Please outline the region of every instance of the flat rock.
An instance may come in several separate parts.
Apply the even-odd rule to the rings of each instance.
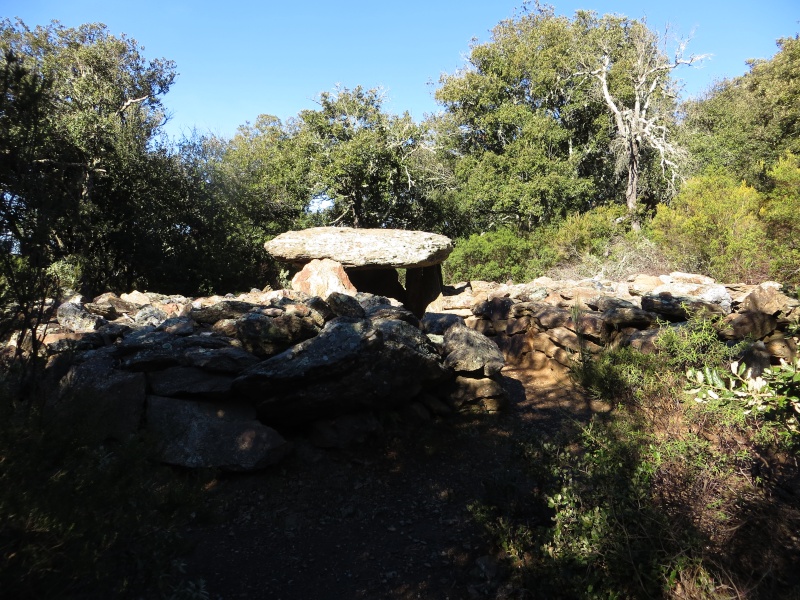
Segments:
[[[211,403],[150,396],[147,400],[147,431],[155,440],[158,456],[165,463],[192,468],[218,468],[230,471],[250,471],[262,468],[280,461],[290,450],[290,445],[274,430],[257,421],[251,407],[224,406]]]
[[[426,232],[386,229],[360,229],[340,227],[320,227],[283,233],[265,244],[265,249],[276,258],[298,265],[303,265],[314,259],[330,259],[340,263],[347,268],[369,267],[410,268],[437,265],[444,261],[453,249],[452,241],[445,236]]]

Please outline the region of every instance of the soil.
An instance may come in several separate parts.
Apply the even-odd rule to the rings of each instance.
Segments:
[[[512,480],[515,494],[530,498],[537,483],[512,470],[521,444],[560,432],[610,407],[587,399],[569,380],[535,372],[507,370],[503,381],[511,400],[509,408],[498,414],[453,415],[444,419],[412,423],[407,418],[385,422],[383,435],[342,450],[317,449],[298,437],[294,455],[275,468],[259,473],[217,479],[207,498],[219,519],[195,523],[187,535],[195,548],[188,562],[187,576],[204,579],[210,599],[264,598],[283,600],[382,598],[393,599],[444,599],[516,597],[502,550],[494,546],[470,507],[500,492]],[[529,518],[549,523],[550,515],[546,507],[532,505]]]

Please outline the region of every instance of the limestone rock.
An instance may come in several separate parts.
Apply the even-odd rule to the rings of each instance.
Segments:
[[[151,326],[158,327],[165,321],[168,319],[168,315],[162,310],[152,305],[148,305],[141,308],[134,316],[134,321],[137,325],[144,326]]]
[[[447,397],[456,407],[460,406],[464,403],[483,398],[505,396],[506,392],[500,383],[494,379],[486,377],[482,378],[475,378],[459,376],[447,386]]]
[[[364,318],[366,314],[364,309],[355,297],[346,294],[337,292],[333,292],[326,298],[326,302],[336,316],[358,319]]]
[[[229,376],[207,372],[199,368],[191,367],[176,366],[161,370],[148,373],[147,378],[152,393],[158,396],[181,397],[189,397],[206,399],[225,398],[230,395],[233,378]]]
[[[272,356],[302,341],[313,337],[320,331],[311,319],[288,314],[277,317],[271,317],[257,313],[249,313],[236,322],[236,328],[237,336],[246,350],[259,357],[267,357]]]
[[[205,306],[198,308],[192,309],[190,315],[193,320],[199,323],[213,324],[224,319],[239,319],[255,308],[255,305],[250,303],[231,300],[223,300],[210,306]]]
[[[648,312],[656,313],[672,321],[684,321],[694,314],[725,315],[730,312],[730,301],[723,303],[698,297],[682,295],[674,295],[668,291],[654,292],[642,295],[642,309]],[[730,298],[725,290],[725,295]],[[724,290],[724,286],[719,286]]]
[[[341,263],[327,258],[310,260],[293,278],[291,284],[293,290],[300,291],[310,295],[325,298],[332,292],[355,295],[357,289],[351,282]]]
[[[134,305],[140,307],[151,304],[152,300],[147,294],[134,290],[133,292],[121,294],[120,299],[123,301]]]
[[[437,351],[420,330],[403,321],[389,321],[373,323],[368,320],[337,319],[327,323],[320,334],[245,371],[234,383],[234,391],[255,404],[260,418],[269,423],[292,423],[317,420],[360,411],[387,409],[409,401],[425,387],[441,380],[447,374],[441,367]]]
[[[635,307],[618,306],[608,308],[602,315],[602,319],[610,326],[616,328],[633,327],[646,328],[656,321],[658,315]]]
[[[741,340],[748,336],[754,339],[760,339],[773,332],[777,325],[777,319],[771,314],[749,310],[742,311],[729,315],[723,320],[718,334],[724,339],[733,340]]]
[[[787,296],[780,291],[781,285],[775,282],[765,282],[755,287],[742,301],[742,310],[757,311],[776,316],[789,313],[791,309],[797,307],[800,302]]]
[[[456,325],[447,330],[444,336],[444,350],[446,354],[445,366],[453,370],[457,373],[472,373],[481,372],[488,378],[500,372],[505,362],[503,356],[496,343],[478,332],[463,326]]]
[[[230,471],[251,471],[277,463],[289,452],[290,446],[276,431],[255,420],[255,415],[252,407],[239,407],[153,396],[147,398],[147,432],[155,438],[159,459],[166,463],[191,468],[218,468]]]
[[[56,312],[58,323],[64,328],[77,333],[90,332],[95,331],[107,323],[105,319],[97,315],[90,313],[77,304],[70,302],[65,302],[59,306]]]
[[[197,347],[189,348],[181,355],[181,363],[187,366],[196,367],[212,373],[237,374],[259,362],[258,358],[252,354],[240,348],[231,346],[220,348],[203,348]]]
[[[451,240],[444,236],[424,232],[388,229],[358,229],[342,227],[320,227],[297,231],[291,231],[280,235],[265,244],[265,249],[276,258],[295,264],[302,265],[314,259],[328,258],[340,263],[345,267],[377,267],[410,268],[436,265],[444,261],[453,249]]]

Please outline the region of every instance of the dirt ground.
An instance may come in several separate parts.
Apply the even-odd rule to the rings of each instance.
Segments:
[[[500,414],[458,415],[441,420],[418,423],[386,422],[382,436],[342,450],[318,449],[297,438],[295,454],[275,468],[251,475],[230,476],[216,481],[207,498],[218,517],[194,524],[188,535],[195,548],[188,562],[188,576],[203,578],[211,599],[262,598],[286,600],[381,598],[396,599],[516,598],[500,549],[493,546],[469,506],[501,491],[506,472],[513,466],[519,443],[548,435],[609,407],[588,401],[567,379],[556,380],[529,372],[508,370],[503,380],[511,399],[509,408]],[[515,492],[524,496],[535,491],[536,482],[514,473]],[[550,520],[547,508],[532,505],[530,519]]]

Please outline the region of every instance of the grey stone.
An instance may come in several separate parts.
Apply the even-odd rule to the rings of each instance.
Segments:
[[[155,438],[159,459],[166,463],[191,468],[218,468],[229,471],[252,471],[277,463],[285,457],[291,447],[276,431],[255,420],[252,408],[150,396],[147,400],[147,431]]]
[[[158,396],[208,398],[227,398],[230,394],[233,377],[219,374],[215,374],[193,367],[175,366],[163,370],[147,373],[147,379],[152,393]]]
[[[165,312],[152,305],[148,305],[140,309],[134,316],[134,321],[137,325],[144,326],[152,326],[157,327],[167,320],[168,316]]]
[[[295,264],[304,264],[313,259],[329,258],[347,267],[359,267],[380,266],[398,268],[406,268],[430,266],[443,262],[453,249],[451,239],[440,235],[416,231],[385,229],[358,229],[342,227],[321,227],[297,231],[291,231],[280,235],[265,244],[265,249],[276,258]]]
[[[776,329],[778,322],[777,318],[771,314],[749,310],[744,310],[727,316],[720,325],[719,333],[722,338],[728,340],[743,339],[749,336],[751,339],[760,339],[770,334]]]
[[[427,385],[431,385],[446,377],[436,349],[418,329],[403,321],[387,321],[373,324],[368,320],[337,319],[328,323],[319,335],[300,344],[245,371],[234,383],[234,391],[255,404],[260,418],[266,422],[283,423],[312,421],[365,410],[385,410],[409,401]]]
[[[54,416],[61,420],[78,418],[82,421],[90,423],[99,439],[113,438],[119,440],[124,440],[138,431],[144,411],[146,380],[143,374],[120,371],[113,368],[113,359],[108,355],[101,355],[95,359],[73,366],[59,384],[59,393],[56,400],[49,403],[47,414]]]
[[[437,313],[429,312],[424,315],[421,324],[424,331],[429,334],[442,335],[451,327],[455,325],[463,325],[464,321],[463,317],[457,315],[445,313]]]
[[[223,319],[238,319],[248,313],[257,306],[250,303],[231,300],[223,300],[213,305],[196,309],[192,309],[190,315],[193,320],[199,323],[213,324]]]
[[[447,330],[444,336],[444,350],[446,354],[445,366],[458,373],[469,373],[480,372],[489,377],[500,372],[504,364],[504,358],[496,343],[480,333],[464,326],[453,326]]]
[[[92,332],[107,324],[105,319],[97,315],[90,313],[77,304],[70,302],[65,302],[59,306],[56,312],[56,316],[59,324],[66,329],[79,333]]]
[[[260,362],[259,358],[241,348],[228,346],[223,348],[210,348],[192,347],[184,351],[181,357],[181,363],[187,366],[196,367],[210,372],[228,374],[237,374],[250,367]]]
[[[357,299],[350,295],[337,292],[333,292],[326,297],[326,302],[336,316],[360,319],[366,317],[366,312]]]
[[[495,397],[507,397],[507,393],[500,383],[494,379],[486,377],[482,378],[474,378],[462,376],[458,376],[444,388],[443,392],[446,398],[457,408],[467,403],[472,403],[480,399]]]
[[[298,343],[317,335],[319,330],[312,319],[286,314],[275,318],[256,313],[250,313],[237,321],[236,326],[237,336],[246,350],[259,357],[267,357],[272,356]]]

